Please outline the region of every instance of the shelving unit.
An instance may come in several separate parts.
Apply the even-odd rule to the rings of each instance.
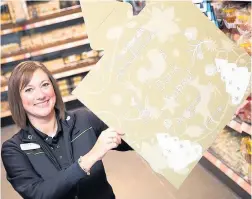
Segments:
[[[244,122],[240,123],[234,120],[232,120],[227,126],[231,128],[240,133],[243,133],[244,132],[250,135],[252,135],[252,132],[251,125],[248,124]]]
[[[25,30],[29,30],[35,28],[41,27],[54,24],[71,20],[75,19],[80,18],[82,17],[81,8],[78,4],[77,6],[73,6],[69,8],[62,9],[51,13],[48,13],[47,15],[39,17],[39,18],[27,20],[27,21],[21,24],[17,24],[11,23],[2,25],[1,30],[1,36],[4,35],[21,31]]]
[[[71,76],[74,75],[79,74],[90,71],[91,70],[95,67],[95,64],[91,64],[93,65],[86,65],[88,66],[73,69],[59,73],[53,75],[55,79],[59,79],[65,77]]]
[[[251,125],[245,122],[239,122],[234,119],[233,119],[226,125],[229,127],[240,133],[244,133],[242,132],[249,134],[247,135],[252,135],[252,132]],[[249,95],[249,97],[236,109],[238,110],[236,114],[237,115],[239,110],[250,102],[249,100],[251,100]]]
[[[27,59],[32,57],[46,54],[58,51],[72,48],[77,47],[83,45],[89,44],[89,41],[86,34],[85,34],[75,38],[62,41],[48,45],[38,48],[26,53],[21,52],[23,53],[13,55],[8,57],[3,57],[1,60],[1,64],[9,63],[12,62],[24,59]]]
[[[231,179],[242,188],[248,193],[251,195],[251,185],[248,183],[234,172],[233,171],[233,170],[226,166],[222,161],[218,159],[213,155],[210,152],[206,151],[204,155],[204,157],[208,160],[219,169]]]

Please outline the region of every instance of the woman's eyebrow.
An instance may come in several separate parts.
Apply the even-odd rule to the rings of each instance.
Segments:
[[[34,86],[29,84],[25,86],[22,88],[24,89],[28,87],[32,87]]]
[[[48,82],[50,80],[47,79],[42,81],[39,83],[41,84],[45,82]],[[27,85],[22,89],[25,89],[27,87],[32,87],[34,86],[29,84]]]
[[[50,81],[48,79],[41,81],[40,85],[41,84],[45,82]]]

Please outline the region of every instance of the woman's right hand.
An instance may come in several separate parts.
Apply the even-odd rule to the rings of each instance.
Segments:
[[[101,133],[96,142],[93,148],[85,155],[81,157],[81,161],[80,164],[81,168],[87,170],[85,171],[90,171],[91,168],[95,163],[103,158],[109,150],[110,150],[117,147],[120,143],[121,145],[121,136],[125,135],[124,134],[114,130],[113,128],[109,128],[107,129]]]
[[[104,131],[102,131],[102,132],[98,138],[96,143],[90,152],[92,155],[97,161],[102,159],[106,154],[106,153],[112,149],[116,148],[120,143],[121,145],[121,136],[125,135],[124,134],[113,129],[113,128],[109,128]]]

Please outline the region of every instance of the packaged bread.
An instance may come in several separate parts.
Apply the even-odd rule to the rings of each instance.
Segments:
[[[94,50],[92,50],[87,53],[88,57],[93,58],[98,57],[99,54],[98,51]]]
[[[2,75],[1,76],[1,86],[6,85],[8,81],[6,77]]]
[[[235,7],[231,5],[228,5],[222,9],[223,11],[223,20],[225,25],[228,29],[235,28],[236,28],[235,22],[236,20],[236,9]]]
[[[252,45],[252,41],[251,32],[247,32],[249,33],[243,35],[238,39],[237,44],[241,47],[250,55],[252,55],[252,51],[251,47]]]
[[[81,76],[76,76],[72,78],[72,81],[75,82],[79,82],[84,78]]]
[[[7,12],[2,12],[1,15],[1,24],[4,24],[12,22],[11,21],[11,17],[9,13]]]
[[[64,62],[62,58],[57,58],[59,59],[56,59],[48,61],[43,62],[43,63],[48,69],[49,70],[52,72],[62,69],[65,67],[64,64]]]
[[[10,70],[8,73],[7,71],[4,75],[7,79],[7,81],[10,77],[12,72]]]
[[[58,86],[67,85],[68,83],[67,79],[62,79],[64,80],[58,80],[57,82]]]
[[[73,54],[75,55],[71,55],[64,58],[64,63],[67,64],[79,61],[81,58],[82,57],[78,54]]]
[[[10,44],[2,45],[1,47],[1,51],[2,55],[7,54],[9,54],[20,51],[20,47],[18,43],[8,43]]]
[[[88,58],[88,56],[87,52],[83,52],[81,55],[81,59],[84,60]]]
[[[7,101],[1,101],[1,112],[4,112],[9,110],[9,105]]]
[[[39,3],[32,5],[34,6],[30,6],[28,7],[32,7],[33,10],[36,10],[37,15],[40,16],[48,15],[49,14],[55,12],[55,11],[60,9],[60,5],[58,0],[54,0],[52,1],[48,1],[50,2],[44,1],[45,2],[41,1]],[[29,8],[28,9],[29,11]]]
[[[55,30],[48,32],[45,36],[44,34],[44,39],[47,40],[48,43],[54,43],[59,41],[64,40],[64,39],[61,34],[61,31],[56,29],[57,30]]]
[[[236,15],[236,19],[235,24],[236,22],[238,32],[243,35],[244,34],[246,34],[251,31],[251,16],[249,11],[245,8],[239,10],[237,10]]]
[[[61,91],[66,90],[71,88],[71,86],[67,84],[61,84],[63,85],[59,85],[59,90]]]
[[[32,41],[30,36],[24,36],[22,37],[21,38],[21,47],[24,49],[28,49],[32,48],[32,44],[33,46]]]
[[[78,86],[78,84],[82,81],[83,77],[84,76],[76,76],[72,78],[73,85],[74,87]]]
[[[68,89],[64,89],[66,90],[61,90],[60,92],[62,97],[69,96],[70,94],[70,90]]]
[[[72,26],[71,30],[72,34],[73,39],[74,37],[78,37],[84,35],[86,30],[85,31],[85,26],[82,22],[82,24],[80,24]]]
[[[39,46],[44,45],[44,41],[42,35],[39,33],[32,35],[31,38],[33,46],[35,47]]]
[[[251,184],[252,165],[252,161],[251,163],[252,157],[251,159],[252,155],[252,141],[250,136],[245,136],[247,137],[243,137],[241,141],[241,152],[243,156],[248,164],[248,180]]]

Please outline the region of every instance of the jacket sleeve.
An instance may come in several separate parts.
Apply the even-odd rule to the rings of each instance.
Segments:
[[[5,168],[7,175],[7,179],[11,184],[16,191],[25,199],[59,199],[68,193],[79,180],[86,177],[86,174],[80,168],[78,163],[73,163],[70,167],[65,170],[59,171],[57,175],[53,176],[49,179],[45,180],[39,176],[37,172],[33,168],[27,156],[23,152],[17,145],[14,141],[9,140],[2,145],[2,149],[1,153],[3,164]]]
[[[95,131],[97,138],[98,138],[102,131],[106,130],[109,127],[93,113],[89,110],[88,109],[89,115],[88,117],[91,124],[91,125]],[[123,151],[133,150],[122,138],[122,143],[116,148],[112,150]]]

